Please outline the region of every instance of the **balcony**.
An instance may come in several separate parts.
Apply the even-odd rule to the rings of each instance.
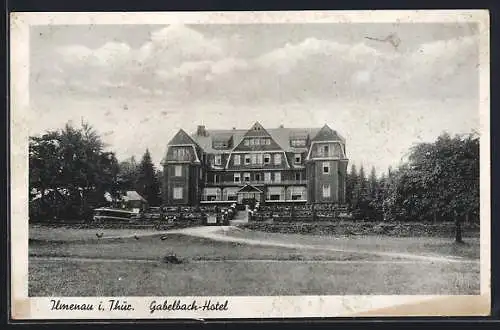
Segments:
[[[255,185],[281,186],[282,185],[307,185],[308,180],[292,180],[272,181],[268,181],[260,180],[258,181],[255,180],[251,181],[241,181],[239,182],[227,181],[215,183],[213,182],[205,182],[205,187],[227,187],[231,186],[235,187],[238,186],[242,186],[246,184]]]

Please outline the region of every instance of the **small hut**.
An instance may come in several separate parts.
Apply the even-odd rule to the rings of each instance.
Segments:
[[[131,191],[127,191],[121,195],[118,199],[113,199],[111,195],[108,193],[105,194],[105,197],[111,207],[113,207],[133,210],[134,212],[138,212],[144,210],[149,206],[145,198],[135,191]]]
[[[122,204],[124,208],[131,209],[135,211],[138,210],[145,210],[148,206],[148,204],[145,198],[143,198],[140,194],[135,191],[127,191],[123,197],[122,198]]]

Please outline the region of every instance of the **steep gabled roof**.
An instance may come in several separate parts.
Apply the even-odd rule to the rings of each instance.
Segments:
[[[325,124],[320,130],[312,139],[311,141],[340,141],[342,140],[339,136],[336,131],[332,130],[329,126]]]
[[[198,144],[194,141],[192,137],[187,134],[183,129],[180,129],[177,133],[170,141],[167,145],[193,145],[198,146]]]
[[[266,130],[259,122],[255,122],[250,129],[246,132],[244,136],[247,137],[259,137],[270,136],[270,135]]]

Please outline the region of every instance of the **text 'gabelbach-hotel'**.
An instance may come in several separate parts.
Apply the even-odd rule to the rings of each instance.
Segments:
[[[249,202],[276,203],[326,203],[340,205],[345,204],[345,190],[348,159],[346,158],[345,139],[326,124],[321,128],[286,128],[282,126],[270,129],[266,129],[258,121],[249,129],[210,130],[200,125],[192,136],[180,129],[168,144],[166,155],[162,162],[164,169],[164,202],[168,205],[195,205],[217,203],[232,203],[245,204]]]

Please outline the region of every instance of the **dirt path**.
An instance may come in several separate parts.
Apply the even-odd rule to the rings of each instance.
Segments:
[[[132,230],[123,231],[117,230],[105,231],[105,235],[98,240],[115,239],[124,239],[138,237],[147,237],[172,234],[180,234],[209,239],[224,242],[231,242],[259,246],[267,246],[297,249],[309,249],[325,251],[352,253],[363,253],[376,256],[389,257],[395,261],[400,260],[412,260],[412,262],[467,263],[479,263],[479,260],[452,256],[429,255],[421,254],[370,250],[367,248],[348,248],[340,246],[333,241],[320,244],[310,243],[303,240],[299,243],[294,240],[293,237],[289,237],[284,234],[278,237],[260,238],[244,237],[244,231],[235,226],[202,226],[198,227],[193,227],[163,231],[150,230],[140,230],[136,231]],[[86,236],[95,241],[95,230],[87,230]],[[81,233],[74,232],[74,237],[68,240],[81,240]],[[245,221],[243,218],[236,221]]]
[[[306,249],[325,250],[335,252],[358,253],[363,253],[386,257],[390,257],[396,259],[407,259],[416,261],[433,262],[442,262],[455,263],[465,262],[472,263],[480,261],[475,260],[451,256],[441,256],[419,255],[407,253],[387,252],[364,250],[356,250],[342,249],[334,246],[291,243],[287,243],[270,240],[262,240],[251,238],[235,237],[230,234],[241,229],[233,226],[227,226],[217,227],[213,227],[195,227],[187,228],[166,232],[163,234],[176,233],[205,238],[219,241],[240,243],[249,245],[272,246],[297,249]]]

